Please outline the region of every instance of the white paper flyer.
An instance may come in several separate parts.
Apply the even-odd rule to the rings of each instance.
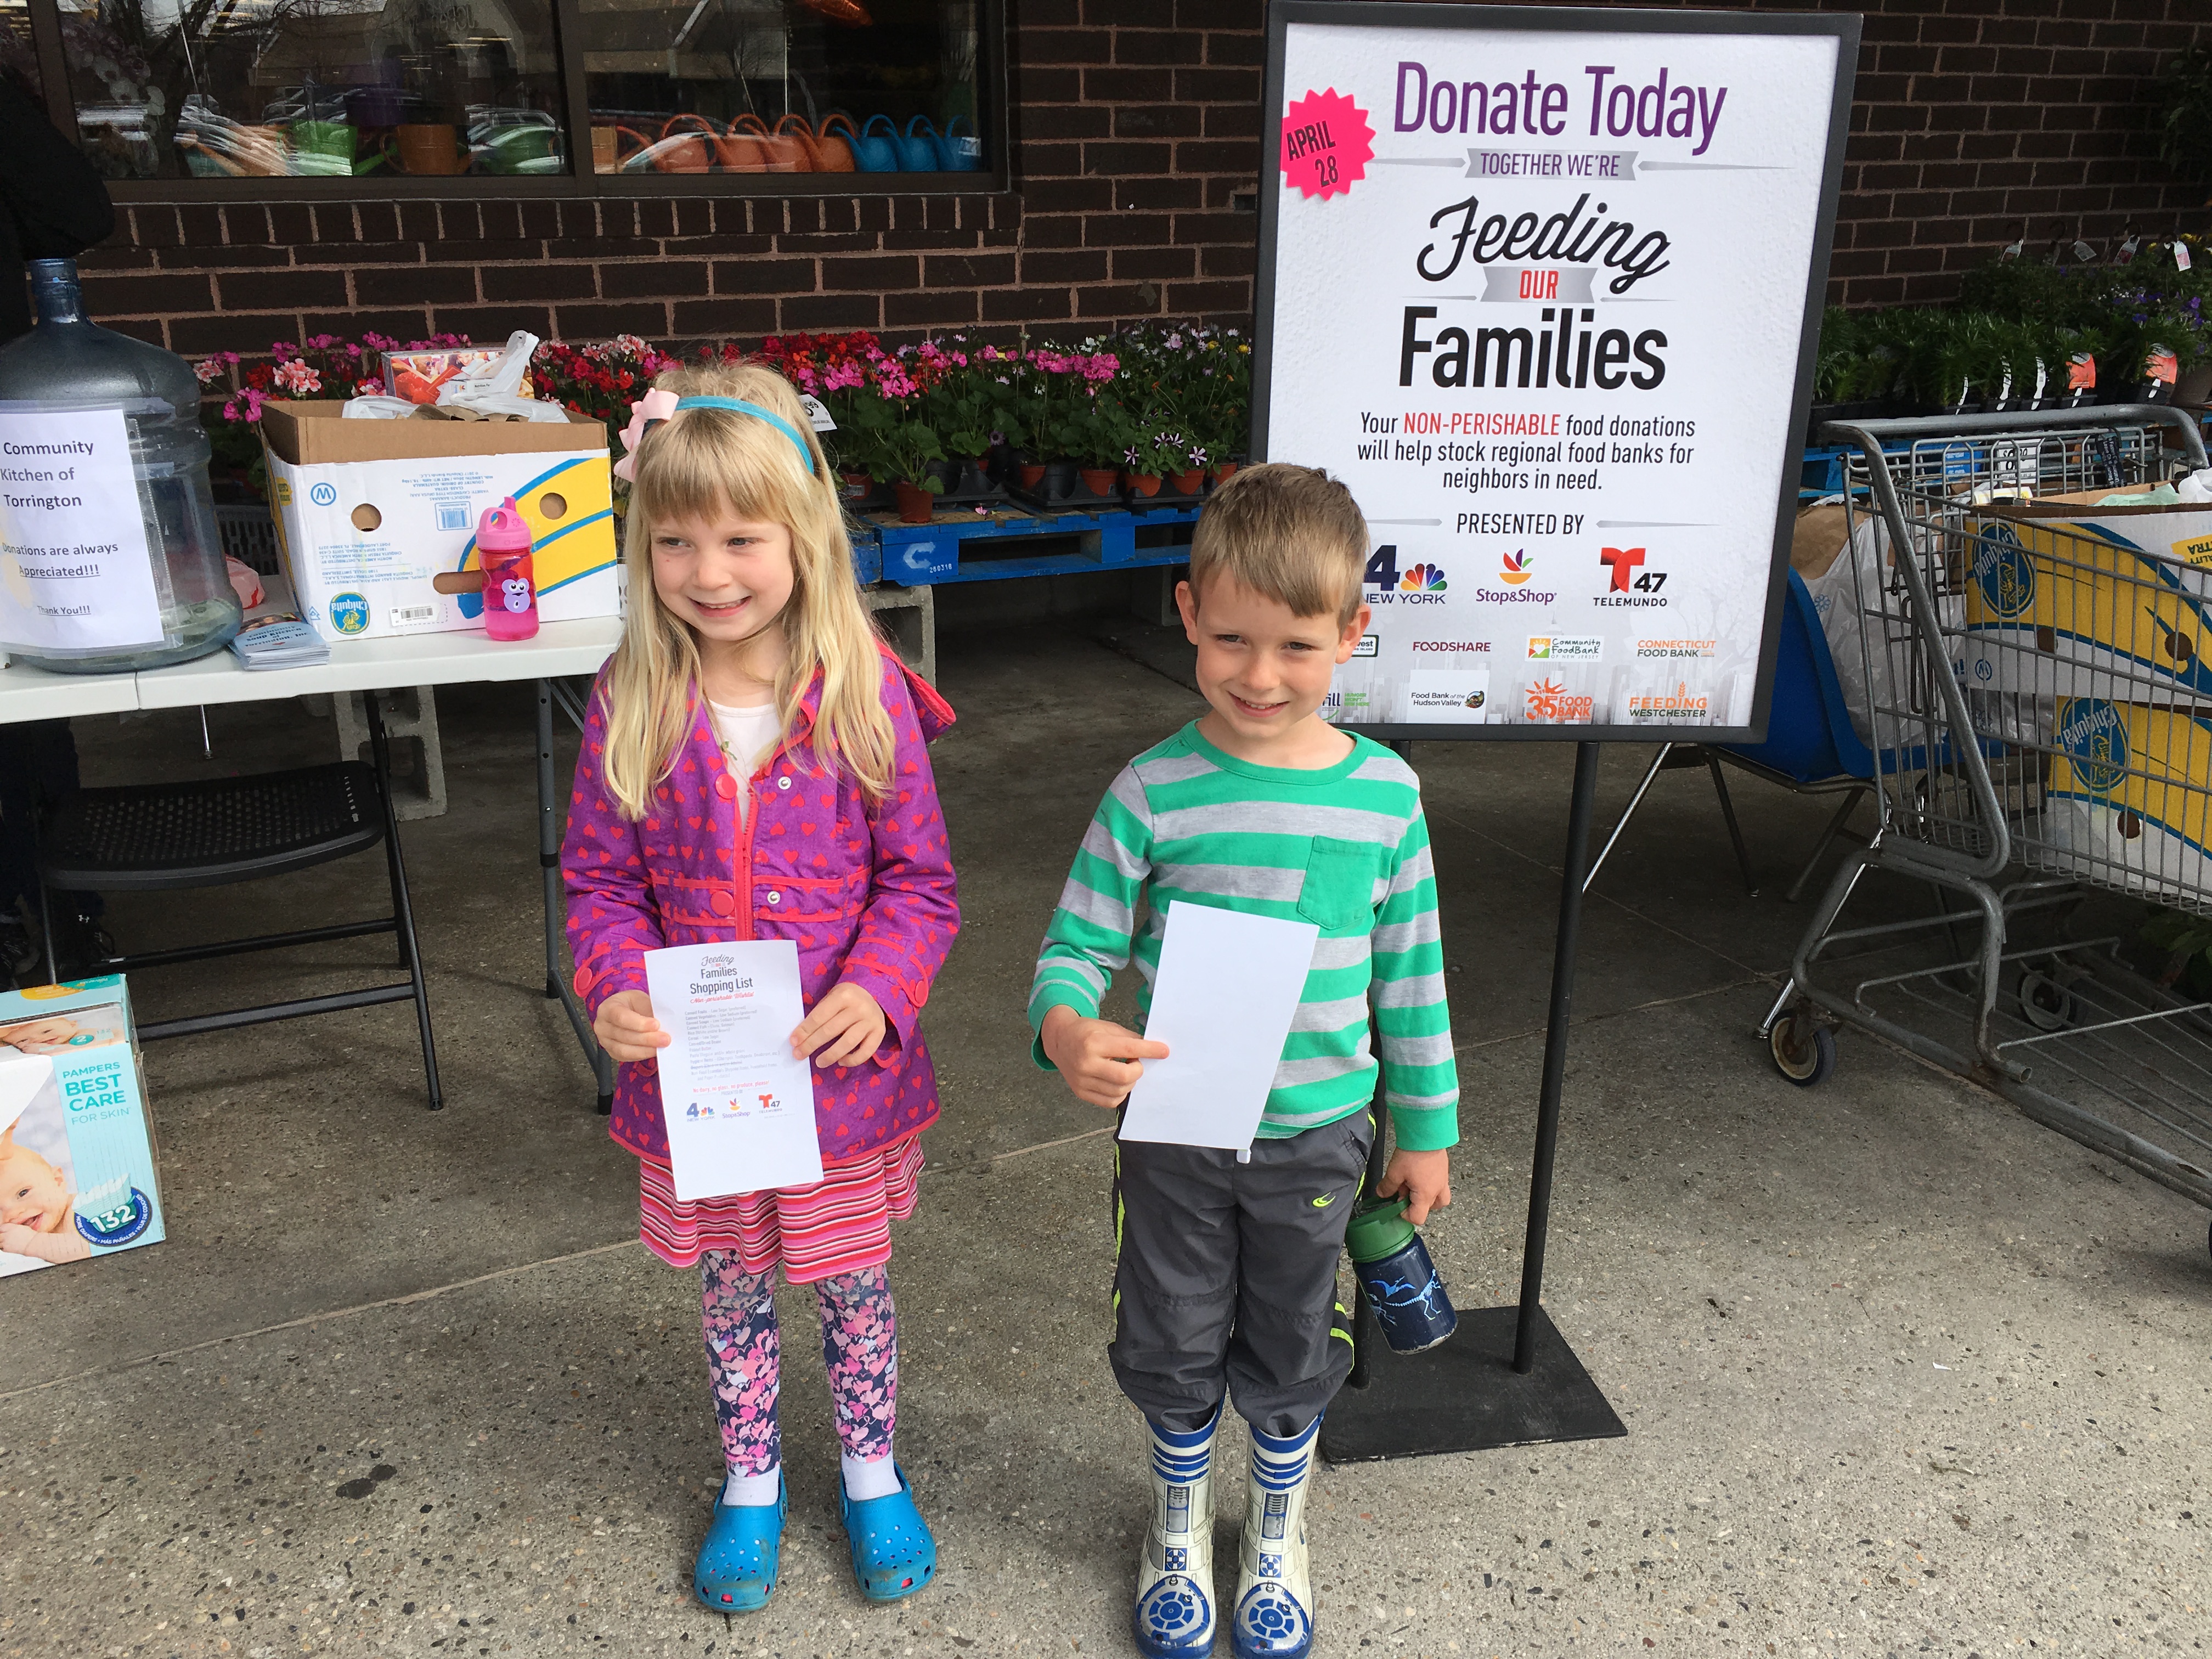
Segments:
[[[793,1054],[789,1036],[805,1017],[796,945],[790,940],[727,941],[647,951],[644,959],[655,1018],[675,1040],[659,1054],[658,1069],[676,1196],[687,1201],[819,1182],[823,1177],[811,1064]]]

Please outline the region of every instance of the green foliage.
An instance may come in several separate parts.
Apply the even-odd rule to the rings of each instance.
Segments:
[[[2199,43],[2175,59],[2162,71],[2160,125],[2161,158],[2184,179],[2212,185],[2212,43]]]
[[[2212,1000],[2212,920],[2168,909],[2159,909],[2144,923],[2138,935],[2144,944],[2166,954],[2166,963],[2159,977],[2161,984],[2178,985],[2185,995],[2202,1000]]]
[[[2168,246],[2148,247],[2129,265],[2054,266],[2033,258],[1994,260],[1966,276],[1958,301],[1949,307],[1827,311],[1816,358],[1814,400],[1826,404],[1883,399],[1920,410],[1946,410],[1999,398],[2009,375],[2015,400],[2033,396],[2040,363],[2046,398],[2066,395],[2068,358],[2082,352],[2097,360],[2105,385],[2134,379],[2154,344],[2172,348],[2184,371],[2212,357],[2206,310],[2212,302],[2212,258],[2179,270]]]

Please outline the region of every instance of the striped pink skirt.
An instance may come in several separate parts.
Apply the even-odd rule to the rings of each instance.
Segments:
[[[705,1200],[681,1201],[675,1195],[669,1165],[641,1157],[641,1237],[648,1249],[672,1267],[691,1267],[708,1250],[734,1253],[747,1273],[762,1274],[781,1265],[791,1283],[810,1282],[880,1265],[890,1256],[889,1223],[913,1214],[923,1158],[918,1131],[861,1157],[823,1163],[823,1179],[817,1183]]]

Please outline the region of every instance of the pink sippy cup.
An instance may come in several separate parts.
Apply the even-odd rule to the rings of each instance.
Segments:
[[[488,636],[501,641],[524,641],[535,635],[539,625],[529,526],[511,497],[482,514],[476,541],[483,575],[483,620]]]

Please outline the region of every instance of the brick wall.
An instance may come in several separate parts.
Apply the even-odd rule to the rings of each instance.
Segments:
[[[99,318],[191,356],[320,331],[465,332],[482,341],[523,328],[581,340],[629,330],[665,343],[804,329],[871,327],[891,336],[1027,323],[1063,333],[1134,316],[1249,313],[1256,219],[1235,199],[1256,187],[1262,0],[1014,0],[1013,190],[963,196],[772,199],[726,198],[126,206],[116,239],[86,260],[89,303]],[[2203,227],[2202,191],[2175,185],[2156,161],[2148,106],[2156,66],[2212,30],[2203,0],[1838,0],[1864,15],[1864,42],[1830,287],[1841,304],[1939,301],[2028,219],[2033,242],[2046,246],[2060,226],[2100,240],[2136,228]]]

